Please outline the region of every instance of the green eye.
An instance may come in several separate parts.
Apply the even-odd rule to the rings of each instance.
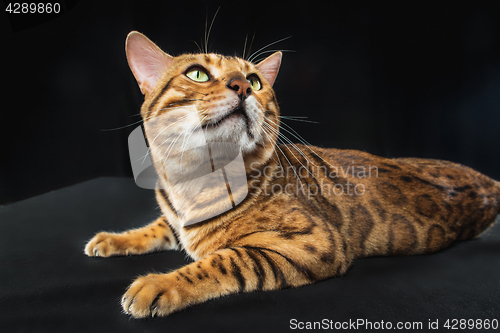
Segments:
[[[253,90],[257,91],[262,89],[262,86],[260,81],[256,76],[252,76],[248,79]]]
[[[205,82],[209,81],[209,77],[207,73],[203,70],[199,68],[189,70],[186,74],[186,76],[194,81],[199,82]]]

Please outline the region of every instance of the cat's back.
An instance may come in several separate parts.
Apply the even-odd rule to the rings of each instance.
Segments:
[[[498,204],[500,197],[500,183],[469,167],[451,161],[417,158],[386,158],[355,150],[329,149],[314,147],[309,147],[307,154],[309,159],[329,168],[331,176],[336,176],[340,179],[357,179],[357,181],[369,186],[382,186],[397,187],[406,193],[421,194],[438,194],[446,199],[452,199],[467,198],[471,200],[478,198],[485,202],[490,201]],[[400,200],[407,201],[402,192]],[[333,181],[336,177],[330,177]]]
[[[500,212],[500,183],[468,167],[447,161],[415,158],[402,158],[390,159],[355,150],[329,149],[296,145],[302,152],[301,158],[297,158],[296,168],[308,165],[315,177],[308,181],[317,183],[322,189],[318,194],[337,206],[353,225],[366,231],[376,229],[377,225],[386,225],[386,233],[390,234],[395,230],[412,230],[422,234],[422,239],[437,229],[445,237],[456,239],[467,239],[477,236],[493,223]],[[419,252],[426,251],[420,248]]]

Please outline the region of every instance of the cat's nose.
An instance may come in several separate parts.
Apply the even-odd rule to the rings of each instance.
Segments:
[[[228,88],[235,91],[243,101],[245,99],[252,93],[252,89],[250,84],[248,80],[240,73],[236,74],[238,75],[235,75],[228,80],[227,88]]]

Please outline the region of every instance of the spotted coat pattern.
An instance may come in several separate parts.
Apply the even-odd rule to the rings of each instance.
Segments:
[[[275,146],[276,137],[271,136],[270,142],[245,157],[247,161],[261,161],[258,171],[246,169],[250,194],[235,208],[205,221],[184,227],[177,225],[178,214],[166,190],[156,189],[156,197],[163,214],[154,222],[144,227],[123,233],[99,233],[87,244],[86,253],[91,256],[131,255],[169,249],[184,249],[195,261],[167,274],[151,274],[138,278],[129,288],[121,301],[124,311],[137,318],[156,315],[164,316],[194,304],[233,293],[271,290],[304,285],[346,273],[354,259],[373,256],[426,254],[442,250],[455,241],[477,237],[493,223],[500,212],[500,184],[470,168],[446,161],[409,158],[389,159],[358,151],[287,145]],[[155,88],[146,97],[142,110],[143,118],[167,110],[169,106],[188,102],[199,97],[199,92],[208,96],[207,104],[218,98],[218,91],[226,89],[216,79],[202,87],[176,74],[192,62],[208,68],[215,66],[221,70],[259,73],[254,65],[240,59],[213,54],[181,55]],[[279,123],[277,104],[272,88],[267,86],[259,96],[261,104],[265,106],[267,118]],[[370,170],[371,174],[345,171],[356,166]],[[300,175],[283,173],[283,167],[293,167]],[[263,160],[269,150],[273,152],[270,158]]]

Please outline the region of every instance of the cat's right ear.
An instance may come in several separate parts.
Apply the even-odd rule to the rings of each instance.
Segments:
[[[174,58],[164,52],[155,44],[144,35],[136,31],[133,31],[128,34],[126,41],[126,54],[129,65],[139,85],[140,89],[143,94],[148,95],[158,82],[163,72],[173,64]]]

